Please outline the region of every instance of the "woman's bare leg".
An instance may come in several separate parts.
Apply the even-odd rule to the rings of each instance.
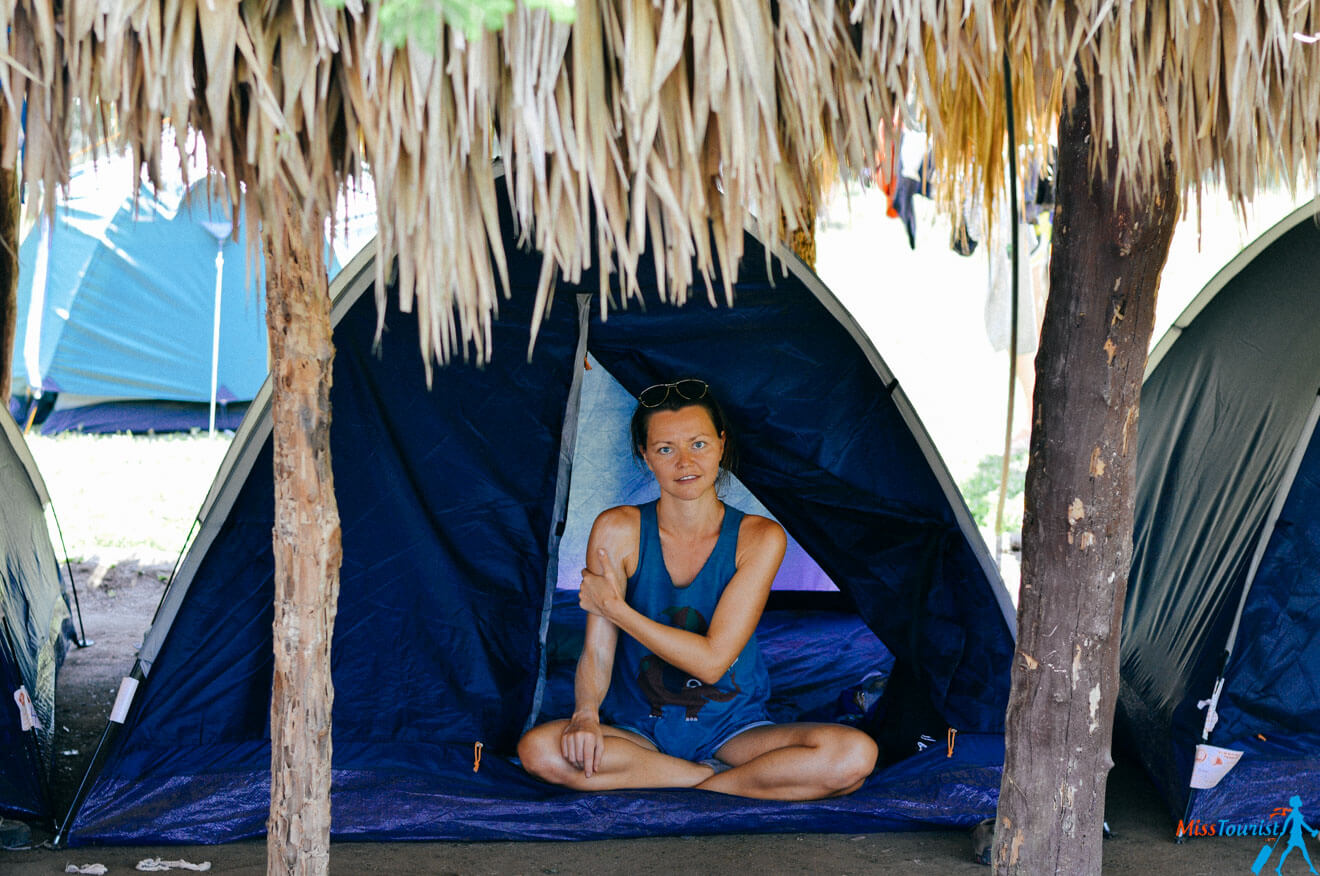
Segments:
[[[719,749],[717,756],[732,767],[696,785],[701,789],[761,799],[808,800],[847,794],[858,789],[874,768],[878,752],[875,742],[860,730],[836,724],[787,724],[752,728],[734,737]]]
[[[584,771],[564,758],[561,748],[562,732],[568,721],[556,720],[541,725],[528,732],[519,742],[518,753],[524,767],[529,773],[545,781],[579,790],[607,790],[623,788],[662,788],[693,787],[715,774],[711,767],[662,754],[643,736],[602,724],[605,746],[599,769],[588,779]]]

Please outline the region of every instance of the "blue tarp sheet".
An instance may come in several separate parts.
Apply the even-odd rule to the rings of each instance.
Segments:
[[[1003,737],[992,734],[959,734],[951,756],[944,742],[873,775],[861,790],[845,798],[799,804],[748,800],[692,790],[580,794],[531,780],[510,758],[483,750],[477,771],[474,743],[343,743],[336,739],[332,821],[340,839],[510,840],[595,839],[663,835],[698,835],[730,832],[875,831],[968,826],[994,814],[1003,759]],[[98,824],[98,840],[132,842],[148,828],[152,841],[196,843],[202,823],[209,842],[258,836],[264,831],[269,783],[269,746],[153,746],[147,743],[100,777],[104,791],[87,804],[79,817]],[[822,720],[843,691],[871,672],[886,672],[893,658],[855,615],[826,611],[770,611],[757,632],[772,678],[771,717],[786,722],[814,710]],[[543,714],[546,718],[565,715],[572,707],[572,674],[584,620],[573,591],[559,591],[550,636],[551,667]],[[371,764],[366,770],[337,766],[346,761]]]
[[[485,753],[476,772],[471,743],[335,743],[335,760],[372,765],[368,769],[336,768],[333,773],[332,833],[342,840],[581,840],[666,835],[702,835],[742,832],[861,832],[966,827],[994,814],[1003,762],[1003,735],[958,734],[952,758],[942,743],[872,776],[863,788],[849,796],[802,803],[754,800],[694,790],[620,791],[590,794],[567,791],[534,780],[506,758]],[[87,804],[83,818],[97,829],[75,833],[75,844],[94,840],[117,844],[158,843],[224,842],[263,835],[269,806],[269,748],[254,742],[236,746],[194,746],[181,755],[177,747],[139,748],[101,777],[102,792]]]

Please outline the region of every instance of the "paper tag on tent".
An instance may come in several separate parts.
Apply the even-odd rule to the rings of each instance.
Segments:
[[[138,685],[138,680],[131,677],[123,677],[109,718],[111,722],[123,724],[126,718]]]
[[[20,718],[21,730],[27,732],[36,729],[43,729],[36,712],[30,696],[26,690],[25,686],[20,686],[13,696],[18,708]]]
[[[1223,748],[1205,744],[1197,744],[1195,763],[1189,787],[1196,789],[1213,789],[1231,769],[1236,765],[1243,755],[1243,751]]]

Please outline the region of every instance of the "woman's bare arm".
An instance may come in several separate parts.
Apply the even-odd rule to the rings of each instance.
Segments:
[[[751,637],[761,616],[775,575],[784,556],[786,540],[782,526],[766,518],[748,515],[740,533],[737,571],[726,587],[705,635],[689,632],[654,621],[628,606],[623,597],[624,573],[623,563],[602,547],[594,548],[597,560],[605,567],[601,572],[590,567],[584,572],[581,602],[584,608],[632,636],[660,658],[707,684],[713,684],[723,676]]]
[[[599,709],[609,688],[619,629],[610,620],[594,614],[588,614],[582,652],[577,665],[575,679],[575,710],[561,737],[561,752],[566,760],[584,771],[588,779],[598,770],[604,748]],[[603,572],[603,565],[590,559],[599,550],[619,552],[624,558],[635,554],[637,546],[628,544],[628,508],[607,510],[596,519],[588,544],[589,566]]]

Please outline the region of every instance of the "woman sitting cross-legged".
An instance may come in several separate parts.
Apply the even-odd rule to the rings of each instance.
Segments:
[[[772,724],[766,713],[770,682],[754,634],[785,549],[786,535],[777,522],[732,508],[719,500],[716,488],[732,445],[722,411],[704,381],[686,379],[650,387],[641,394],[631,422],[631,445],[657,480],[661,498],[647,505],[614,507],[600,514],[591,530],[579,602],[588,615],[583,651],[576,669],[574,715],[535,727],[522,738],[517,749],[525,769],[543,780],[581,790],[689,787],[756,798],[804,800],[847,794],[859,788],[876,764],[877,746],[869,736],[854,728],[832,724]]]

